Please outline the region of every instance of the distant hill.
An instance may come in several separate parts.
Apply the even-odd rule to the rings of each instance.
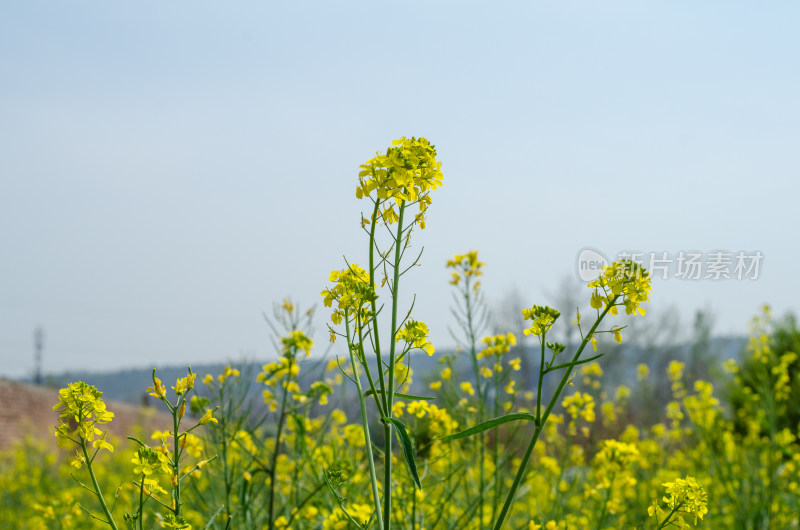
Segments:
[[[104,399],[134,404],[153,404],[154,398],[148,396],[146,389],[152,385],[152,368],[131,368],[112,372],[71,372],[55,375],[51,375],[46,378],[47,386],[64,387],[69,383],[79,380],[94,386],[103,392]],[[187,373],[187,366],[168,366],[157,368],[156,375],[168,388],[173,385],[178,378],[185,377]],[[231,363],[216,363],[192,366],[192,370],[198,374],[198,384],[207,372],[215,375],[221,373],[226,365]],[[260,364],[248,363],[247,369],[260,369]]]
[[[103,392],[105,399],[137,405],[154,403],[154,398],[147,397],[146,388],[152,385],[152,368],[135,368],[109,372],[72,372],[47,376],[47,386],[60,388],[73,381],[80,380],[95,386]],[[612,342],[605,349],[601,344],[600,351],[606,350],[609,354],[599,362],[609,369],[609,383],[620,384],[635,377],[635,368],[638,363],[648,364],[655,376],[661,377],[661,365],[666,360],[677,360],[686,361],[690,359],[693,345],[689,344],[661,346],[648,349],[626,344],[619,346]],[[415,351],[412,356],[413,381],[412,393],[425,393],[429,382],[435,378],[440,368],[439,361],[443,355],[454,354],[453,350],[438,350],[433,357]],[[722,361],[731,358],[739,358],[748,340],[742,337],[718,337],[711,339],[705,347],[710,363],[715,359]],[[244,379],[254,382],[264,362],[242,361],[236,362],[206,364],[191,366],[200,379],[207,373],[214,375],[220,374],[228,363],[241,370]],[[306,387],[321,374],[329,358],[317,361],[313,357],[303,361],[300,384]],[[157,369],[157,375],[168,387],[174,384],[177,378],[185,376],[187,368],[183,366],[166,366]],[[454,380],[473,379],[468,355],[458,355],[454,368]],[[249,391],[254,395],[261,394],[262,386],[254,383]],[[511,351],[510,356],[519,356],[520,352]],[[534,352],[529,345],[527,356]],[[349,364],[349,360],[343,360],[344,364]],[[534,380],[529,386],[536,385]]]
[[[104,399],[139,405],[144,404],[153,405],[155,398],[148,396],[146,389],[152,385],[152,368],[133,368],[110,372],[83,372],[79,371],[50,375],[46,379],[46,386],[61,388],[72,382],[79,380],[94,386],[103,392]],[[198,383],[207,373],[216,376],[224,371],[225,366],[229,365],[240,370],[244,379],[254,382],[265,361],[242,361],[234,362],[193,365],[191,370],[198,374]],[[329,358],[324,360],[312,359],[301,359],[301,384],[306,381],[305,388],[322,373]],[[156,375],[168,388],[179,378],[187,375],[187,366],[167,366],[157,368]],[[418,352],[413,355],[412,366],[416,374],[430,373],[437,366],[437,359]],[[263,386],[254,384],[250,391],[254,395],[262,393]],[[349,364],[349,360],[343,361],[343,366]]]

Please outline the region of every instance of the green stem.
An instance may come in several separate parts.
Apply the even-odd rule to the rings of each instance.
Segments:
[[[144,487],[144,482],[145,476],[143,473],[140,480],[139,510],[139,530],[143,530],[143,507],[144,501],[143,497]]]
[[[659,524],[660,525],[656,528],[659,530],[667,525],[670,521],[673,515],[683,504],[684,503],[680,503],[676,504],[676,506],[672,508],[672,509],[663,522]]]
[[[481,409],[483,410],[485,406],[481,384],[479,366],[477,357],[477,353],[475,333],[473,322],[472,307],[470,292],[470,276],[465,276],[465,285],[464,296],[466,308],[467,322],[467,331],[470,344],[470,350],[473,372],[476,379],[477,391]],[[481,416],[478,421],[482,421],[485,419]]]
[[[387,412],[383,409],[384,405],[382,393],[378,392],[371,374],[364,350],[363,346],[364,342],[363,331],[363,327],[361,321],[361,316],[357,311],[355,323],[358,336],[359,360],[364,368],[365,373],[377,407],[382,417],[387,417]],[[379,393],[382,395],[379,397]]]
[[[296,505],[296,509],[293,509],[287,522],[287,528],[289,528],[294,519],[296,515],[300,514],[303,508],[321,489],[325,487],[325,482],[323,482],[318,485],[312,490]]]
[[[92,463],[87,450],[85,439],[81,438],[81,443],[80,443],[87,466],[95,491],[96,496],[97,496],[107,520],[109,525],[115,530],[119,530],[107,505],[96,478],[93,468]]]
[[[498,517],[494,526],[494,530],[499,530],[502,526],[514,501],[516,493],[526,472],[527,466],[536,443],[551,412],[558,398],[569,380],[572,370],[575,366],[569,366],[565,372],[543,415],[538,419],[535,431],[526,450],[502,509]],[[603,319],[614,305],[620,295],[616,295],[601,313],[581,343],[572,360],[573,363],[577,361],[599,325]],[[543,383],[540,380],[539,385]]]
[[[601,530],[604,522],[607,515],[608,504],[611,496],[615,476],[616,475],[612,474],[608,489],[607,489],[603,507],[598,522],[597,529]]]
[[[479,408],[479,412],[478,423],[485,421],[485,403],[477,354],[476,341],[473,319],[473,313],[471,295],[471,276],[465,276],[464,289],[463,297],[465,301],[467,322],[467,333],[470,346],[470,357],[478,394]],[[485,462],[486,433],[480,433],[478,439],[480,459],[479,466],[479,509],[478,519],[483,525],[484,507],[484,495],[486,487],[485,470],[484,466]]]
[[[541,395],[543,383],[544,370],[545,358],[545,331],[540,338],[541,348],[541,355],[539,369],[539,376],[537,388],[537,413],[536,415],[537,423],[541,423]]]
[[[415,485],[412,484],[411,490],[412,500],[411,528],[411,530],[416,530],[416,490]]]
[[[293,356],[287,356],[288,362],[288,368],[286,377],[283,382],[283,389],[281,407],[278,422],[274,448],[271,460],[270,471],[270,489],[268,515],[268,522],[270,530],[274,529],[274,511],[275,481],[277,461],[279,453],[281,438],[285,417],[289,383],[292,376],[292,367],[294,360]]]
[[[395,241],[395,255],[393,265],[392,302],[392,308],[388,378],[388,384],[385,390],[386,401],[385,408],[388,418],[392,418],[393,412],[394,382],[396,343],[395,337],[397,332],[397,318],[399,291],[400,262],[402,251],[403,221],[406,201],[402,201],[399,208],[397,235]],[[391,526],[392,468],[392,430],[391,423],[384,421],[384,508],[383,513],[385,530],[390,530]]]
[[[356,362],[351,343],[351,336],[349,322],[349,315],[346,311],[345,320],[346,334],[351,363],[353,370],[353,378],[355,382],[359,399],[362,423],[365,437],[365,445],[372,489],[373,500],[375,508],[376,518],[378,525],[378,530],[383,530],[383,522],[381,514],[381,504],[377,478],[373,454],[366,406]]]
[[[375,352],[377,360],[378,376],[381,389],[381,396],[380,398],[383,402],[383,411],[386,412],[387,395],[385,385],[385,379],[381,351],[378,325],[377,320],[377,303],[374,299],[371,303],[373,325],[372,326],[372,333],[374,338]],[[370,230],[369,253],[369,276],[370,286],[375,286],[375,268],[374,264],[375,234],[380,202],[376,201],[372,217]],[[377,401],[378,397],[376,394],[375,398]]]
[[[494,483],[494,492],[492,502],[492,518],[494,520],[497,510],[500,492],[499,446],[499,430],[495,430],[495,441],[493,449]],[[499,417],[499,398],[500,386],[499,376],[497,372],[493,370],[494,374],[493,378],[495,390],[494,395],[494,417]]]
[[[231,496],[232,498],[232,473],[228,466],[228,424],[227,419],[230,415],[225,413],[225,407],[228,402],[225,397],[225,391],[226,381],[220,385],[219,394],[219,401],[223,409],[220,415],[220,423],[223,473],[223,479],[225,487],[225,501],[226,520],[230,521],[232,518]],[[232,408],[232,402],[229,408],[229,413]]]
[[[180,420],[178,416],[178,412],[181,404],[179,399],[178,406],[172,411],[174,428],[173,435],[174,446],[173,459],[173,477],[175,478],[174,493],[175,508],[172,509],[176,517],[181,515],[181,482],[179,476],[180,447],[179,442],[179,428]]]

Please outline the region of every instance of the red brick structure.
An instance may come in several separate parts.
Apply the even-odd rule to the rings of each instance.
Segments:
[[[2,378],[0,382],[0,449],[6,449],[16,441],[21,440],[28,434],[39,440],[52,440],[54,447],[56,443],[54,429],[58,422],[58,414],[52,409],[58,402],[58,390],[54,388],[38,386]],[[143,407],[117,402],[106,402],[107,409],[115,414],[114,418],[107,426],[108,433],[120,439],[135,434],[139,426],[143,426],[146,433],[155,430],[172,430],[172,420],[170,416],[151,407]]]

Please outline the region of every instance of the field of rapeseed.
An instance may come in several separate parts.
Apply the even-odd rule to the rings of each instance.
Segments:
[[[637,374],[635,385],[602,386],[605,338],[622,343],[629,320],[644,318],[652,283],[646,270],[630,260],[612,263],[584,291],[591,312],[535,305],[519,309],[536,348],[532,358],[522,359],[516,346],[523,338],[508,332],[486,334],[488,316],[480,281],[485,265],[474,250],[449,260],[459,352],[440,358],[436,374],[425,374],[425,395],[411,394],[413,356],[438,356],[426,324],[413,318],[413,307],[400,307],[409,274],[422,258],[408,253],[414,230],[425,229],[425,215],[443,178],[435,148],[424,138],[402,138],[360,167],[356,195],[369,205],[361,221],[366,253],[335,268],[321,294],[328,315],[330,340],[345,353],[323,366],[315,361],[310,329],[313,314],[285,301],[271,321],[281,357],[252,378],[231,365],[219,374],[188,373],[170,386],[154,372],[147,391],[171,418],[171,430],[129,433],[128,439],[113,439],[105,431],[114,418],[98,389],[78,381],[61,390],[55,407],[53,440],[24,440],[0,457],[0,528],[344,529],[349,528],[457,529],[714,528],[798,528],[800,461],[797,367],[797,328],[776,325],[767,311],[755,318],[747,354],[742,362],[728,361],[716,383],[687,376],[683,362],[671,361],[665,373],[651,373],[647,364],[629,367]],[[652,389],[654,380],[669,380],[669,393],[650,423],[630,422],[632,406]],[[573,326],[579,340],[563,345],[552,338],[554,326]],[[523,361],[536,367],[529,382],[520,378]],[[252,384],[260,386],[260,401],[250,400]]]

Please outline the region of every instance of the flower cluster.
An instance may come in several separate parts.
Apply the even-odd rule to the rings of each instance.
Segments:
[[[228,379],[233,378],[238,378],[242,375],[239,370],[231,367],[230,365],[226,365],[222,373],[218,374],[216,381],[220,384],[224,384]],[[215,379],[213,375],[206,373],[202,381],[209,389],[213,389]],[[192,401],[194,402],[194,397]]]
[[[594,422],[596,418],[595,407],[595,402],[593,396],[587,393],[576,392],[576,393],[566,397],[562,401],[562,405],[571,419],[568,425],[568,433],[573,436],[577,434],[576,422],[579,418],[589,423]],[[583,427],[584,435],[589,430],[585,427]]]
[[[312,383],[310,387],[307,395],[309,399],[314,399],[318,400],[319,405],[324,405],[328,404],[328,396],[332,394],[333,390],[330,385],[320,381],[315,381],[317,382]]]
[[[625,305],[626,314],[632,314],[645,315],[645,310],[639,305],[648,301],[649,293],[652,288],[650,275],[640,264],[628,259],[623,259],[603,268],[603,273],[595,280],[589,283],[589,287],[594,289],[590,303],[592,307],[599,310],[610,306],[609,313],[617,314],[616,306]],[[621,302],[617,299],[621,296]]]
[[[291,360],[282,357],[279,361],[265,364],[262,368],[262,372],[257,377],[257,381],[262,382],[269,386],[276,386],[279,380],[286,378],[287,380],[296,377],[300,370],[299,365]]]
[[[189,373],[186,377],[177,379],[176,385],[172,387],[176,394],[179,396],[186,393],[194,387],[194,384],[197,374],[193,373]]]
[[[682,517],[675,514],[682,514],[693,516],[695,524],[708,512],[707,503],[707,493],[694,477],[688,476],[684,479],[678,478],[671,482],[664,483],[667,495],[662,500],[670,511],[669,514],[676,518],[671,522],[680,528],[688,528]],[[648,510],[649,515],[661,519],[666,512],[655,500]],[[661,521],[662,526],[668,521]]]
[[[335,324],[340,324],[343,318],[354,311],[366,317],[366,307],[377,298],[374,283],[370,283],[369,274],[356,264],[351,264],[348,268],[338,271],[332,271],[328,281],[335,282],[334,286],[321,292],[326,307],[332,307],[334,301],[338,305],[331,315],[331,321]]]
[[[613,466],[626,467],[638,459],[640,454],[638,448],[633,444],[611,439],[603,441],[602,448],[596,457]]]
[[[113,419],[114,414],[106,409],[106,405],[101,398],[103,393],[95,387],[80,381],[70,384],[65,388],[59,390],[59,401],[52,409],[59,412],[59,423],[55,430],[55,434],[58,439],[58,445],[62,448],[67,441],[71,441],[80,445],[89,442],[96,448],[102,448],[113,452],[113,447],[106,440],[106,434],[96,426],[106,424]]]
[[[477,358],[480,359],[493,356],[500,357],[509,352],[512,346],[516,346],[516,337],[513,333],[509,332],[505,334],[484,337],[481,342],[487,346],[477,354]]]
[[[310,351],[313,346],[313,342],[310,338],[306,336],[304,332],[300,330],[294,330],[289,333],[289,335],[281,338],[281,350],[284,355],[295,355],[297,351],[305,351],[307,357],[310,355]]]
[[[156,450],[145,446],[138,448],[131,461],[134,467],[133,472],[137,476],[141,477],[145,495],[149,496],[154,493],[157,494],[164,494],[168,493],[160,486],[157,477],[153,475],[158,472],[169,474],[173,471],[170,466],[169,460],[164,451]]]
[[[149,395],[156,397],[166,405],[171,412],[176,412],[179,420],[185,416],[185,406],[188,394],[194,387],[195,382],[197,375],[189,367],[187,376],[176,379],[176,384],[172,387],[177,397],[177,403],[173,404],[168,400],[166,386],[155,375],[155,368],[152,375],[153,385],[147,388]]]
[[[455,254],[452,259],[448,260],[446,264],[446,268],[454,269],[451,275],[451,279],[450,284],[455,285],[459,284],[462,277],[467,278],[479,278],[483,273],[483,269],[485,263],[478,260],[478,250],[473,250],[464,254]],[[480,282],[476,281],[472,288],[477,291],[480,286]]]
[[[410,415],[418,419],[428,418],[430,424],[430,428],[439,436],[448,434],[454,431],[458,426],[457,422],[452,418],[446,410],[426,401],[417,400],[409,402],[407,406],[404,402],[399,402],[395,403],[394,412],[397,417],[402,418],[406,412]]]
[[[398,140],[394,140],[384,155],[377,153],[375,157],[360,166],[359,181],[355,194],[359,199],[370,196],[375,192],[377,197],[376,201],[393,199],[399,207],[406,201],[417,202],[419,206],[419,213],[414,221],[424,229],[424,214],[430,202],[429,192],[442,185],[441,163],[436,160],[436,150],[426,138],[409,138],[403,137]],[[398,219],[391,204],[381,214],[386,224],[392,224]]]
[[[563,399],[562,404],[566,411],[572,418],[574,421],[579,416],[587,422],[595,422],[595,404],[593,396],[587,393],[576,392],[575,394],[568,396]]]
[[[162,524],[163,527],[175,530],[191,530],[192,526],[181,516],[170,513],[165,518]]]
[[[399,330],[396,335],[396,342],[403,340],[411,347],[418,348],[424,351],[431,357],[435,350],[433,345],[428,341],[429,331],[425,323],[411,319],[405,325],[403,329]]]
[[[152,396],[163,400],[166,399],[166,394],[167,392],[166,387],[159,378],[153,377],[153,386],[147,388],[147,392]]]
[[[553,325],[560,315],[560,312],[547,306],[541,306],[535,305],[528,309],[523,309],[522,313],[524,320],[533,320],[532,326],[524,330],[524,335],[535,335],[540,336],[545,334]]]

